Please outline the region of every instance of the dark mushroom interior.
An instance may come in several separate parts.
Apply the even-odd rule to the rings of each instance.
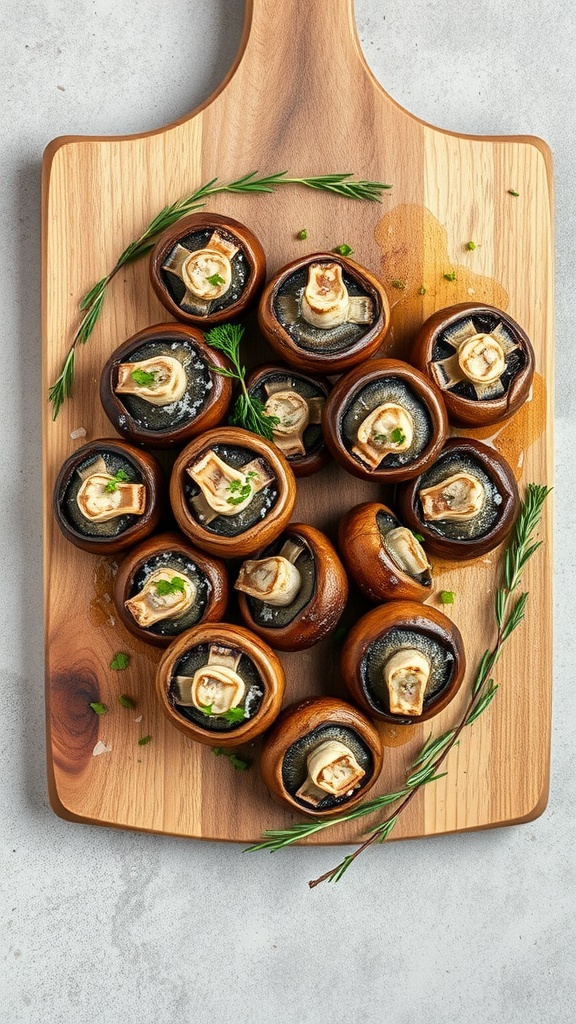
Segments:
[[[284,534],[261,553],[258,558],[264,558],[279,554],[286,540],[290,539],[303,545],[303,549],[293,564],[300,574],[301,580],[301,585],[297,595],[291,603],[284,607],[274,606],[246,594],[246,599],[252,619],[258,625],[264,628],[282,628],[289,625],[309,603],[316,591],[316,562],[313,552],[304,539],[297,534]]]
[[[269,396],[266,390],[266,385],[282,385],[286,391],[293,390],[304,398],[317,398],[325,400],[326,396],[324,389],[306,377],[301,377],[295,372],[274,371],[266,374],[255,384],[249,388],[250,395],[265,404]],[[309,423],[304,430],[302,440],[307,455],[320,451],[325,445],[320,423]],[[288,462],[297,461],[300,456],[287,455]]]
[[[425,692],[423,710],[425,711],[442,693],[450,683],[455,669],[455,660],[453,651],[437,639],[423,632],[398,626],[388,630],[370,644],[362,660],[361,669],[362,686],[367,700],[379,712],[391,715],[388,693],[384,673],[385,665],[394,654],[401,650],[419,650],[430,662],[430,673]],[[394,713],[393,717],[400,722],[409,723],[413,718]]]
[[[195,596],[192,605],[180,615],[163,619],[147,627],[147,631],[162,636],[175,636],[199,622],[204,614],[211,589],[211,583],[203,572],[192,559],[179,551],[166,551],[150,556],[139,568],[134,575],[127,599],[133,598],[141,592],[150,576],[159,569],[172,569],[175,576],[184,577],[192,583],[195,588]]]
[[[176,711],[184,718],[208,731],[228,732],[238,728],[258,712],[264,696],[264,688],[261,677],[254,663],[246,654],[242,653],[236,671],[246,685],[246,695],[239,706],[244,708],[244,720],[230,722],[223,716],[205,714],[196,708],[178,704],[175,680],[177,676],[193,676],[196,671],[208,663],[210,652],[210,644],[204,643],[191,648],[178,660],[173,669],[168,694],[169,699]]]
[[[99,537],[116,537],[138,522],[141,517],[135,514],[124,514],[103,522],[93,522],[82,514],[77,502],[77,496],[84,481],[80,474],[88,470],[101,456],[106,466],[106,470],[112,477],[121,472],[126,475],[125,483],[145,484],[145,480],[133,462],[125,455],[105,449],[89,452],[86,458],[77,465],[68,480],[64,483],[63,492],[58,497],[59,505],[62,513],[74,530],[86,536]]]
[[[133,363],[161,356],[167,356],[177,359],[183,366],[186,376],[186,390],[179,400],[163,406],[157,406],[136,395],[116,392],[118,398],[138,425],[147,430],[165,431],[179,427],[197,417],[206,404],[213,386],[208,364],[192,342],[186,339],[167,338],[166,340],[153,340],[144,343],[136,349],[123,361]]]
[[[380,405],[390,403],[400,406],[411,415],[414,425],[413,441],[407,449],[399,452],[387,451],[377,468],[398,468],[406,465],[418,458],[431,442],[433,435],[432,421],[426,406],[406,381],[399,377],[390,376],[374,379],[358,389],[346,406],[341,422],[342,439],[348,451],[363,465],[365,465],[352,450],[357,442],[358,429],[363,421]]]
[[[380,303],[373,290],[363,288],[357,279],[350,274],[344,266],[342,270],[342,279],[350,297],[361,296],[369,298],[372,303],[372,312],[369,322],[360,324],[348,322],[327,329],[319,328],[307,322],[301,314],[301,303],[308,277],[308,264],[292,272],[282,283],[275,294],[273,302],[274,314],[279,322],[300,348],[316,353],[340,353],[370,331],[376,322],[380,313]],[[314,263],[330,263],[329,260],[314,259]]]
[[[326,741],[336,740],[348,747],[365,773],[355,793],[371,781],[374,771],[374,762],[372,753],[364,741],[354,729],[337,723],[327,723],[302,736],[287,748],[282,761],[282,781],[287,792],[303,807],[308,809],[313,806],[316,811],[328,810],[346,803],[349,798],[347,795],[337,797],[329,793],[315,806],[295,795],[304,783],[308,775],[307,760],[312,751]]]
[[[203,529],[222,537],[236,537],[263,520],[276,503],[279,492],[275,477],[261,490],[254,493],[249,504],[240,512],[230,515],[218,515],[208,523],[204,521],[201,514],[197,512],[192,499],[201,494],[201,489],[188,473],[183,473],[183,481],[184,491],[191,514]],[[272,468],[264,459],[255,452],[242,446],[218,443],[210,448],[227,465],[240,470],[256,458],[260,459],[266,466],[270,475],[273,476]],[[198,459],[205,452],[199,452]]]
[[[436,365],[434,375],[439,386],[445,390],[468,400],[477,401],[488,400],[506,393],[513,378],[525,367],[527,360],[526,352],[519,339],[512,331],[503,318],[496,313],[487,311],[480,313],[464,314],[454,322],[439,332],[433,347],[432,360]],[[505,355],[505,369],[498,379],[500,384],[479,394],[471,381],[463,380],[450,385],[449,381],[443,380],[445,376],[439,363],[454,356],[457,347],[450,343],[450,339],[459,332],[467,321],[472,321],[477,334],[489,334],[497,328],[510,347],[516,346]]]
[[[223,295],[207,303],[203,300],[201,311],[203,315],[210,315],[220,312],[239,300],[248,281],[250,273],[250,266],[242,248],[242,242],[237,236],[218,225],[218,228],[208,228],[192,232],[182,236],[176,241],[172,250],[165,255],[163,262],[167,263],[178,244],[191,252],[206,248],[215,230],[222,238],[238,247],[238,251],[231,259],[232,280],[229,288]],[[198,314],[198,307],[194,307],[182,301],[186,291],[185,285],[178,275],[161,267],[160,276],[173,301],[185,312],[192,314]]]
[[[418,515],[429,531],[436,533],[440,536],[455,540],[472,540],[483,537],[491,531],[499,518],[503,497],[479,459],[457,448],[453,448],[440,456],[438,460],[419,478],[416,499],[418,503]],[[483,487],[485,496],[484,505],[477,515],[467,521],[443,520],[425,520],[417,494],[421,490],[440,484],[449,477],[460,472],[465,472],[477,478]]]

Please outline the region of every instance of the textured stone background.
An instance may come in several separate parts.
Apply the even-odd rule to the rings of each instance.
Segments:
[[[2,4],[3,70],[0,237],[3,252],[1,329],[3,400],[1,455],[4,508],[0,533],[4,604],[2,650],[3,715],[0,733],[1,839],[0,1024],[88,1024],[97,1021],[171,1024],[266,1024],[375,1022],[445,1024],[474,1021],[490,1024],[566,1024],[576,1019],[574,800],[575,651],[573,617],[575,509],[574,348],[575,300],[574,145],[576,21],[572,0],[464,1],[459,6],[436,0],[356,0],[358,31],[368,62],[386,89],[407,109],[438,126],[475,134],[536,134],[549,141],[555,154],[557,181],[557,408],[556,677],[551,800],[544,815],[529,826],[393,845],[369,851],[342,884],[309,892],[305,882],[333,864],[330,849],[297,850],[246,857],[233,845],[204,844],[68,824],[52,815],[45,788],[42,666],[39,239],[40,235],[40,159],[45,144],[58,134],[123,134],[150,129],[187,114],[217,86],[233,59],[240,37],[243,0],[138,0],[29,0],[29,4]]]

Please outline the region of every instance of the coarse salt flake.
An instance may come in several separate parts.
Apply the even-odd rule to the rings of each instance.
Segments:
[[[86,437],[86,429],[83,427],[78,427],[70,432],[70,438],[74,440]]]
[[[100,739],[96,744],[93,750],[93,756],[97,756],[104,753],[112,752],[112,745],[107,745]]]

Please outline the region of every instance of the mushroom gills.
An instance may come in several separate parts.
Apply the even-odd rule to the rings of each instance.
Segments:
[[[166,619],[177,618],[186,612],[196,600],[197,588],[195,584],[175,571],[168,568],[160,568],[150,574],[140,592],[135,596],[124,602],[125,607],[133,617],[139,626],[146,628]],[[162,583],[173,584],[175,579],[180,581],[181,587],[173,587],[166,594],[166,587],[157,586]]]
[[[384,539],[384,547],[396,566],[402,571],[415,578],[429,572],[431,567],[421,543],[417,539],[409,528],[400,526],[389,530]]]
[[[104,459],[100,456],[85,469],[77,471],[82,480],[76,499],[78,508],[83,517],[94,523],[102,523],[127,514],[140,515],[144,514],[146,503],[146,489],[144,485],[120,480],[108,472]]]
[[[325,798],[327,794],[337,797],[351,796],[359,786],[366,773],[359,764],[353,752],[344,744],[336,740],[327,740],[312,750],[307,759],[307,778],[295,793],[296,797],[317,807]]]
[[[207,663],[196,670],[193,676],[177,676],[174,681],[175,701],[185,707],[193,707],[210,717],[220,717],[232,709],[240,706],[246,695],[246,684],[237,671],[242,652],[213,643],[210,647]]]
[[[244,561],[234,588],[274,607],[287,607],[296,599],[302,584],[302,578],[294,563],[305,549],[302,545],[287,539],[278,555],[274,555],[261,559]]]
[[[191,499],[191,503],[202,522],[207,524],[219,516],[234,516],[246,509],[256,494],[275,479],[264,459],[256,458],[238,470],[225,462],[211,449],[185,470],[200,489],[201,493]]]
[[[353,454],[372,469],[376,469],[387,454],[404,452],[410,449],[414,438],[414,421],[409,412],[401,405],[390,402],[380,404],[363,419],[358,428],[356,442],[351,449]]]
[[[164,406],[179,401],[185,393],[187,383],[186,372],[181,362],[176,358],[164,355],[133,362],[120,363],[118,367],[118,382],[114,390],[119,394],[135,395],[154,406]]]
[[[265,406],[265,415],[277,418],[279,422],[272,427],[273,441],[286,457],[304,456],[306,452],[304,441],[304,433],[309,424],[320,424],[324,399],[319,397],[304,397],[294,387],[288,388],[289,380],[284,382],[266,383],[264,387],[268,397]]]
[[[384,666],[384,678],[388,694],[390,714],[417,716],[422,715],[425,694],[431,670],[431,662],[420,650],[408,648],[399,650],[388,659]]]
[[[503,394],[505,389],[501,379],[507,368],[507,357],[520,347],[509,337],[502,323],[498,323],[490,332],[479,332],[471,317],[444,334],[444,341],[457,351],[444,359],[432,362],[432,369],[438,385],[445,389],[449,389],[462,382],[472,385],[478,399],[490,399],[498,397]]]
[[[173,274],[181,280],[185,287],[185,293],[178,304],[200,314],[206,314],[212,302],[224,296],[229,289],[232,282],[232,270],[231,261],[238,251],[238,246],[223,237],[215,230],[204,248],[190,250],[178,242],[163,265],[163,269]]]
[[[459,472],[446,478],[436,485],[422,489],[418,493],[421,504],[424,519],[428,521],[450,520],[463,522],[474,519],[483,509],[486,498],[484,486],[476,476],[466,472]]]

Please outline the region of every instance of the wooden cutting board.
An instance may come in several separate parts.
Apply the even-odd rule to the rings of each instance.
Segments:
[[[302,254],[349,243],[356,259],[382,279],[393,306],[393,325],[383,353],[409,358],[411,336],[435,309],[472,299],[505,308],[526,330],[536,347],[537,373],[531,400],[511,423],[482,433],[509,459],[521,484],[552,482],[553,289],[550,151],[540,140],[528,137],[484,138],[457,135],[430,127],[400,108],[381,88],[364,61],[355,32],[352,0],[312,3],[308,0],[246,0],[245,28],[237,60],[220,89],[196,113],[158,132],[124,138],[59,138],[46,150],[43,180],[43,326],[44,392],[58,375],[76,324],[79,298],[112,267],[124,245],[136,238],[160,209],[217,175],[224,183],[256,169],[260,174],[286,170],[297,177],[345,171],[393,185],[381,205],[352,201],[290,185],[272,196],[218,196],[209,207],[247,223],[264,243],[270,273]],[[149,287],[145,261],[116,276],[94,335],[78,353],[75,392],[53,424],[47,403],[44,420],[46,665],[49,790],[54,811],[68,819],[195,837],[253,841],[264,828],[284,826],[294,818],[271,800],[260,779],[256,759],[252,771],[236,773],[228,760],[190,742],[165,721],[154,699],[153,677],[160,653],[130,637],[116,618],[110,595],[115,560],[85,554],[64,541],[51,518],[51,494],[58,467],[82,442],[69,437],[74,428],[85,427],[88,439],[114,434],[98,402],[98,378],[109,353],[134,331],[168,318]],[[530,564],[523,584],[531,593],[525,625],[514,634],[498,666],[498,697],[450,754],[447,777],[420,792],[396,826],[396,839],[530,820],[544,809],[548,790],[551,676],[551,504],[540,532],[546,543]],[[493,638],[493,595],[497,580],[498,552],[470,565],[437,565],[438,589],[454,590],[456,599],[450,611],[463,633],[471,667]],[[339,515],[358,501],[383,497],[383,491],[332,466],[300,484],[296,520],[308,520],[333,534]],[[282,657],[288,677],[287,702],[314,693],[341,693],[335,644],[329,640],[311,651]],[[431,728],[382,729],[387,752],[378,792],[399,788],[410,760]],[[361,822],[325,832],[315,842],[351,842],[360,835]],[[460,708],[452,704],[432,725],[436,734],[454,724]],[[119,649],[133,656],[125,673],[111,672],[109,662]],[[129,712],[117,703],[120,692],[137,697],[137,709]],[[87,706],[92,699],[108,703],[110,712],[100,719]],[[267,354],[252,334],[253,362]],[[98,738],[112,750],[92,756]],[[306,243],[295,238],[301,227],[309,231]],[[153,737],[146,747],[137,742],[144,734]]]

